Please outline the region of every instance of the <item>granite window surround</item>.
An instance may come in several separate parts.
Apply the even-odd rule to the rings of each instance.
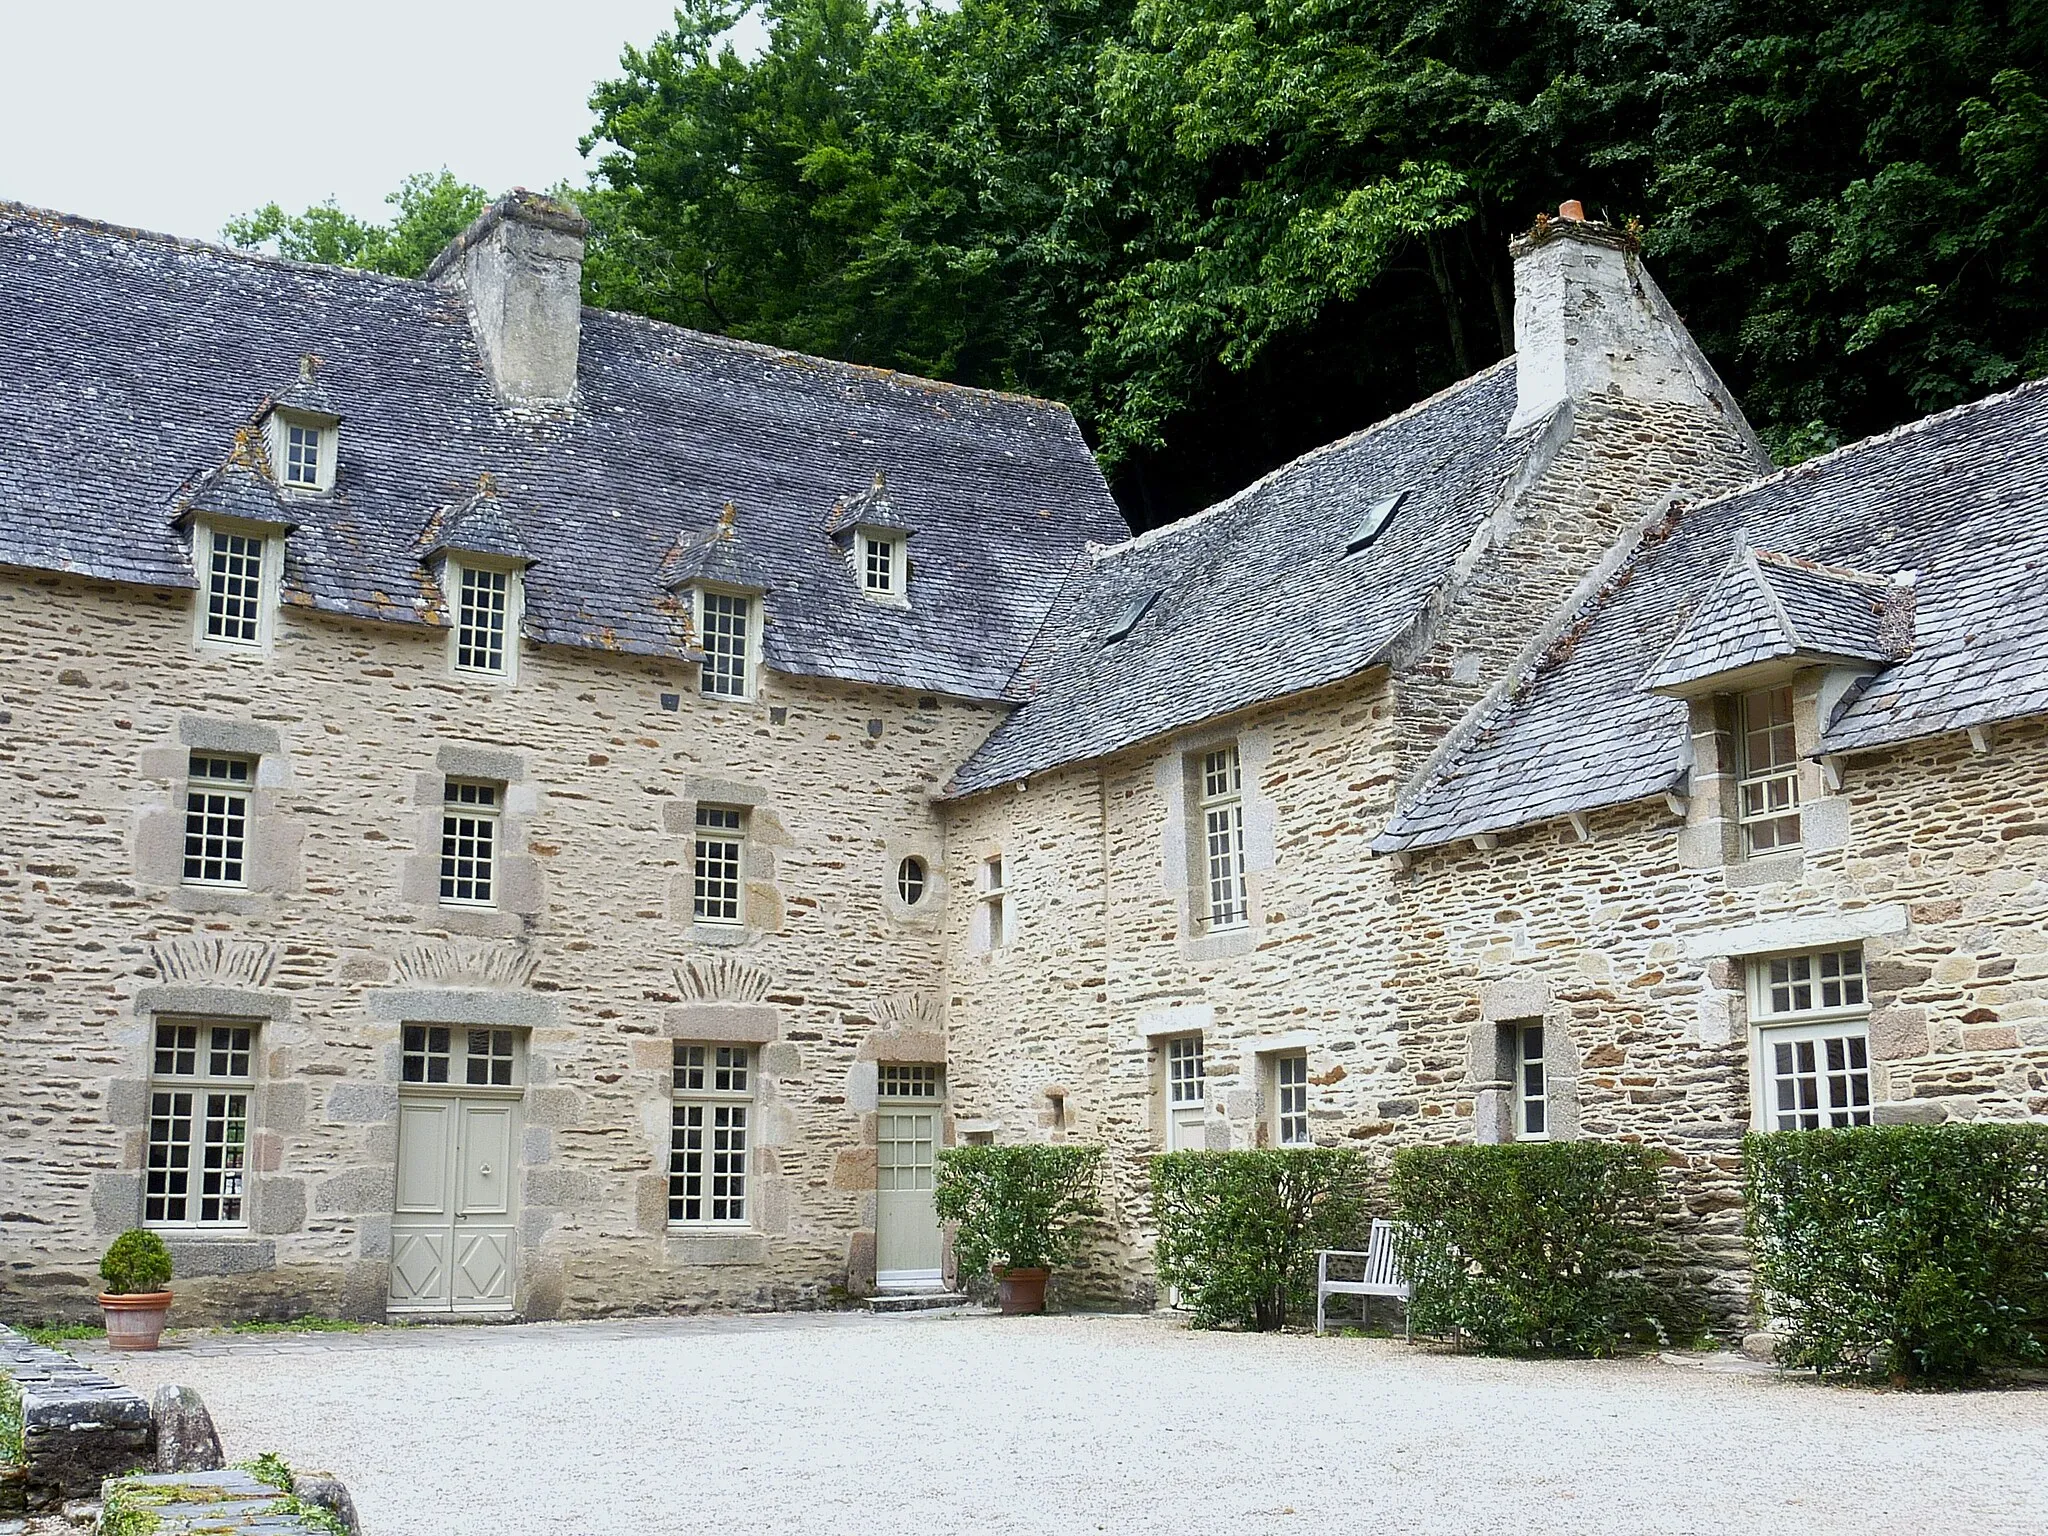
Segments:
[[[1166,888],[1176,902],[1179,955],[1184,962],[1199,964],[1253,953],[1265,932],[1267,887],[1277,863],[1277,806],[1262,790],[1264,771],[1272,756],[1272,732],[1268,726],[1241,730],[1219,729],[1175,741],[1156,763],[1155,789],[1163,805],[1162,860]],[[1242,921],[1214,928],[1209,921],[1211,888],[1204,806],[1204,765],[1207,754],[1236,746],[1242,783],[1238,798],[1245,911]]]
[[[794,846],[767,791],[756,784],[708,776],[688,776],[683,782],[681,794],[663,802],[663,825],[669,841],[669,909],[671,920],[685,930],[689,942],[716,947],[746,946],[766,934],[782,931],[787,903],[778,882],[780,852]],[[744,844],[740,921],[736,923],[698,922],[695,916],[695,856],[698,833],[697,810],[699,805],[730,807],[742,811]]]
[[[1741,696],[1721,693],[1689,700],[1691,765],[1686,788],[1686,823],[1679,833],[1678,856],[1685,868],[1721,869],[1730,887],[1746,889],[1799,880],[1815,857],[1837,854],[1848,844],[1851,828],[1848,797],[1832,792],[1822,764],[1815,760],[1823,725],[1859,674],[1848,669],[1803,668],[1791,678],[1794,724],[1799,755],[1798,780],[1799,843],[1781,850],[1751,854],[1745,850],[1741,808]]]
[[[525,754],[504,749],[447,742],[437,748],[433,770],[416,775],[413,790],[414,831],[413,850],[400,865],[400,899],[415,912],[423,928],[468,937],[517,937],[547,908],[542,862],[528,852],[529,827],[538,808],[539,788],[528,782]],[[448,782],[482,782],[502,786],[494,852],[493,904],[486,907],[442,900],[442,853]]]
[[[944,874],[943,846],[939,838],[916,835],[887,837],[875,874],[884,914],[892,923],[916,929],[937,930],[943,925],[950,886]],[[907,857],[921,861],[925,874],[922,894],[914,904],[906,901],[899,887],[899,869]]]
[[[155,789],[144,793],[135,831],[134,866],[137,885],[164,892],[169,905],[186,912],[256,915],[269,911],[278,897],[300,889],[303,830],[283,809],[284,796],[293,786],[290,758],[279,730],[266,725],[206,716],[180,716],[175,739],[147,746],[140,755],[139,777]],[[185,883],[187,788],[194,753],[250,759],[255,765],[248,797],[243,879],[236,887]]]
[[[1534,977],[1503,980],[1481,987],[1480,1018],[1468,1031],[1468,1086],[1473,1098],[1474,1140],[1484,1146],[1522,1139],[1517,1122],[1517,1077],[1520,1070],[1521,1025],[1543,1025],[1542,1069],[1546,1128],[1544,1139],[1558,1141],[1579,1139],[1581,1055],[1570,1034],[1568,1010],[1554,1004],[1547,983]]]

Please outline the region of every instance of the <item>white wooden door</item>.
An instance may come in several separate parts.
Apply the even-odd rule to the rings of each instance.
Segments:
[[[1170,1038],[1165,1043],[1165,1095],[1166,1111],[1165,1142],[1167,1151],[1204,1150],[1207,1144],[1206,1074],[1203,1037],[1197,1034]]]
[[[942,1284],[942,1240],[933,1202],[934,1157],[939,1133],[939,1111],[931,1108],[883,1108],[877,1116],[877,1286],[884,1290],[933,1290]]]
[[[514,1100],[401,1095],[396,1198],[394,1208],[388,1306],[393,1312],[510,1310],[514,1300],[516,1244],[514,1229],[513,1161],[517,1104]]]

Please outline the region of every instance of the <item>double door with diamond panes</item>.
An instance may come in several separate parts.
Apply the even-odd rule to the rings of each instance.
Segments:
[[[942,1283],[943,1244],[934,1204],[934,1166],[941,1135],[941,1069],[933,1064],[882,1064],[878,1070],[876,1283],[884,1291],[936,1290]]]
[[[397,1175],[393,1218],[388,1307],[393,1312],[483,1312],[511,1310],[516,1287],[515,1164],[520,1096],[520,1041],[511,1030],[407,1025],[403,1032]]]

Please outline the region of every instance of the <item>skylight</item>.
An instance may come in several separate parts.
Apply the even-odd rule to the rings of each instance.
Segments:
[[[1349,538],[1346,555],[1357,553],[1372,544],[1410,493],[1406,488],[1376,501],[1369,507]]]
[[[1161,594],[1155,589],[1134,596],[1126,600],[1102,638],[1101,643],[1105,646],[1119,642],[1129,635]]]

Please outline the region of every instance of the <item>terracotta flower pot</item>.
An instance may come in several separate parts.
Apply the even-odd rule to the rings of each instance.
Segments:
[[[103,1313],[110,1348],[116,1350],[156,1350],[173,1300],[172,1291],[127,1294],[100,1294],[97,1299]]]
[[[998,1284],[999,1307],[1002,1315],[1011,1316],[1044,1313],[1046,1305],[1046,1289],[1050,1271],[1044,1268],[1013,1268],[995,1271]]]

